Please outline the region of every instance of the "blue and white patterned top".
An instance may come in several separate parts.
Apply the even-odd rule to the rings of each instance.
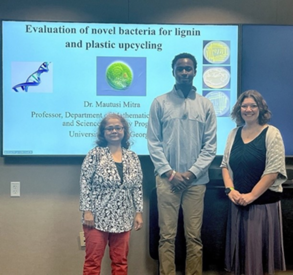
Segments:
[[[90,210],[94,216],[95,228],[105,232],[116,233],[125,232],[131,230],[133,226],[134,218],[135,214],[143,211],[142,182],[142,172],[140,162],[137,155],[132,151],[122,148],[123,180],[122,182],[117,169],[108,147],[96,147],[88,153],[83,162],[81,170],[80,183],[80,210],[85,211]]]

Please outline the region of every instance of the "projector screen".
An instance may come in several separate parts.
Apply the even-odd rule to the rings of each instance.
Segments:
[[[155,97],[170,91],[175,83],[172,73],[171,62],[175,55],[185,52],[193,54],[198,61],[197,74],[194,80],[194,85],[199,93],[210,99],[214,105],[218,120],[218,156],[223,154],[228,133],[235,125],[229,116],[237,97],[238,35],[238,25],[197,25],[115,24],[56,22],[2,21],[3,116],[2,156],[77,156],[84,155],[95,146],[97,126],[106,113],[113,112],[123,115],[130,124],[132,144],[131,149],[140,155],[148,155],[146,130],[150,105]]]
[[[287,157],[293,157],[293,129],[292,125],[293,111],[293,80],[292,76],[293,68],[293,53],[292,49],[293,39],[293,26],[285,25],[244,25],[242,28],[242,72],[241,91],[252,89],[258,90],[264,97],[272,113],[272,117],[269,123],[277,127],[281,132],[285,148],[285,153]]]

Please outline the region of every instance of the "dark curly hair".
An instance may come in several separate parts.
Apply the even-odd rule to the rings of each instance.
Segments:
[[[245,122],[242,117],[241,114],[241,105],[245,98],[253,98],[257,105],[259,110],[259,116],[258,118],[260,126],[265,124],[270,120],[271,116],[271,111],[270,111],[266,102],[262,96],[258,91],[254,90],[248,90],[244,92],[239,96],[237,101],[233,108],[231,115],[232,119],[235,121],[238,126],[245,124]]]
[[[172,68],[174,71],[174,67],[176,63],[179,59],[186,58],[191,59],[194,65],[194,70],[198,69],[197,68],[197,63],[196,58],[192,55],[188,53],[183,53],[176,55],[173,60],[172,63]]]
[[[121,141],[121,146],[126,149],[127,149],[130,147],[130,143],[129,138],[130,140],[130,134],[129,125],[125,118],[122,116],[118,114],[114,113],[109,113],[103,118],[99,125],[97,133],[97,139],[96,144],[101,147],[106,147],[108,144],[107,140],[106,140],[104,135],[105,129],[105,127],[109,119],[113,119],[112,118],[120,120],[121,124],[122,123],[124,131],[124,136],[122,140]]]

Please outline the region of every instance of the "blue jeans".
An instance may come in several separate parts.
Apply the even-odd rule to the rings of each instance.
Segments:
[[[202,249],[201,232],[204,202],[204,197],[206,189],[206,185],[196,185],[190,186],[181,192],[171,193],[171,185],[167,178],[163,178],[157,175],[156,180],[156,184],[158,201],[159,223],[160,230],[159,251],[160,273],[162,275],[176,275],[175,256],[175,239],[177,231],[177,225],[180,206],[182,206],[184,221],[184,228],[186,243],[186,254],[185,275],[198,275],[202,274]]]

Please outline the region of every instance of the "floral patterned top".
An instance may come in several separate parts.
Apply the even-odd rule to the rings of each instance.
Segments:
[[[143,211],[142,184],[142,172],[140,162],[137,155],[132,151],[122,148],[123,181],[121,179],[114,161],[108,147],[96,147],[88,153],[83,162],[81,170],[80,183],[80,210],[85,211],[90,210],[94,216],[95,228],[105,232],[116,233],[125,232],[131,230],[133,226],[135,213]]]

